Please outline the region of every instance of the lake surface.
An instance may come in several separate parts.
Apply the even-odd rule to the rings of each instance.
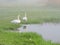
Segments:
[[[18,28],[20,32],[35,32],[41,35],[42,35],[45,40],[51,40],[52,42],[56,42],[60,43],[60,23],[56,24],[57,23],[44,23],[42,24],[31,24],[25,25],[27,24],[22,25],[22,27]],[[25,28],[23,27],[26,26]]]

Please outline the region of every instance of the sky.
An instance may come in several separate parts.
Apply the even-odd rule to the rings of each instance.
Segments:
[[[3,6],[3,7],[6,6],[45,6],[49,4],[54,5],[52,4],[59,5],[60,5],[60,0],[0,0],[0,7]]]
[[[46,5],[47,0],[0,0],[0,6],[17,6],[15,5],[22,6],[41,6]]]
[[[49,0],[49,3],[57,5],[60,5],[60,0]]]

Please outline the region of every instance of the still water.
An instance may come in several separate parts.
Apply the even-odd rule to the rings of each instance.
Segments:
[[[18,28],[20,32],[35,32],[41,35],[42,35],[42,37],[46,40],[51,40],[52,42],[56,42],[60,43],[60,23],[56,24],[57,23],[45,23],[41,24],[31,24],[25,25],[27,24],[22,25],[22,27]],[[25,28],[24,30],[24,26],[26,26]]]

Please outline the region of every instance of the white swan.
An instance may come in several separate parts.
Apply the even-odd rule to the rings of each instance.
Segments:
[[[27,21],[27,17],[25,12],[25,16],[23,17],[23,21]]]
[[[21,23],[21,20],[19,18],[19,14],[17,18],[17,19],[11,21],[11,23],[13,23],[17,24]]]

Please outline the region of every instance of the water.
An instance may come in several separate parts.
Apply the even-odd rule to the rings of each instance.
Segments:
[[[45,40],[51,40],[52,42],[56,42],[60,43],[60,24],[49,23],[45,23],[43,24],[34,24],[22,25],[23,26],[19,28],[19,31],[24,32],[35,32],[41,35],[42,35]],[[24,27],[25,26],[27,27]]]

